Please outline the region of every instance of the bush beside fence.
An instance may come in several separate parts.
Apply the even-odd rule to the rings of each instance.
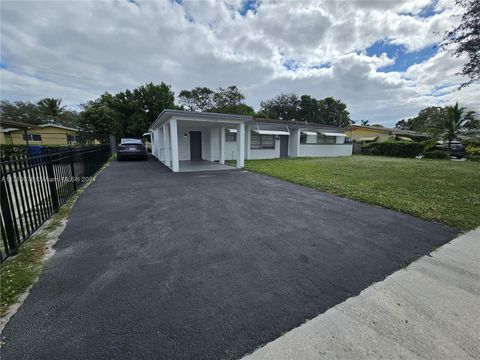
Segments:
[[[412,158],[417,156],[423,152],[424,146],[422,143],[403,142],[397,141],[387,141],[383,142],[375,142],[366,144],[362,146],[362,154],[371,155],[402,157]]]
[[[81,148],[67,149],[35,156],[29,155],[11,155],[7,158],[3,159],[0,167],[1,175],[0,189],[1,215],[1,228],[0,261],[15,253],[20,245],[66,202],[74,194],[78,187],[84,183],[106,163],[111,155],[109,146],[102,145]]]

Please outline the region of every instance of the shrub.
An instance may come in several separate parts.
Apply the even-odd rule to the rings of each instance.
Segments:
[[[472,154],[467,154],[467,160],[472,161],[480,162],[480,155]]]
[[[420,143],[405,142],[395,141],[387,141],[383,142],[375,142],[367,144],[362,146],[362,154],[373,155],[387,156],[400,157],[405,157],[412,158],[417,156],[422,153],[424,148],[424,144]]]
[[[480,156],[480,147],[468,146],[467,145],[466,150],[467,154],[470,155],[476,155]]]
[[[444,151],[440,150],[434,150],[432,151],[428,151],[424,153],[424,158],[435,159],[449,159],[448,153]]]
[[[436,149],[437,144],[437,140],[435,139],[432,139],[424,141],[422,143],[424,146],[424,150],[422,151],[427,152],[432,151]]]

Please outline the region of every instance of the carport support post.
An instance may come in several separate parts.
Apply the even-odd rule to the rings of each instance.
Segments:
[[[169,136],[168,127],[165,123],[163,126],[163,134],[164,140],[163,144],[164,154],[164,161],[167,166],[170,166],[170,145]],[[159,157],[161,157],[160,151],[159,153]]]
[[[245,150],[245,127],[244,123],[240,123],[237,127],[237,158],[236,167],[239,168],[243,168],[244,164]]]
[[[177,124],[177,120],[175,119],[171,119],[170,122],[170,136],[171,152],[172,166],[171,168],[173,172],[179,172],[179,166],[178,147],[178,143]]]
[[[220,149],[219,162],[220,164],[224,164],[225,162],[225,127],[220,127]]]

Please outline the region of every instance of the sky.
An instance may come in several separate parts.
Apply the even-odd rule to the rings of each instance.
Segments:
[[[142,0],[8,1],[2,0],[0,34],[0,94],[2,100],[26,100],[35,102],[44,97],[62,98],[65,105],[78,109],[80,104],[96,98],[106,91],[114,93],[150,82],[170,84],[175,93],[198,86],[214,88],[237,85],[246,96],[246,103],[258,110],[261,102],[281,93],[307,94],[320,99],[330,95],[345,102],[353,120],[366,120],[392,127],[398,120],[416,115],[423,108],[436,105],[443,106],[456,103],[480,112],[480,83],[458,90],[458,85],[464,81],[458,74],[466,59],[454,57],[437,46],[444,32],[459,22],[460,9],[456,8],[453,0],[382,0],[318,1],[186,0],[146,1]]]

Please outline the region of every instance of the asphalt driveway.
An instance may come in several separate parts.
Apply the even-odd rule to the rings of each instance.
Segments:
[[[2,334],[5,342],[0,355],[5,359],[235,359],[323,312],[453,238],[457,230],[384,209],[344,199],[260,175],[241,171],[172,174],[157,162],[113,162],[80,197],[72,212],[67,227],[55,247],[56,253],[50,260],[28,298]]]

